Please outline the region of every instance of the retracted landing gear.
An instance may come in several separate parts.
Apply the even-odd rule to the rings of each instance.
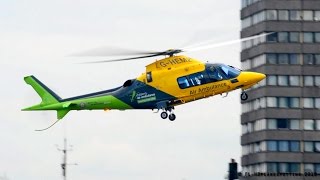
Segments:
[[[246,100],[248,99],[248,94],[244,91],[243,90],[240,96],[241,100],[245,101]]]
[[[173,113],[173,109],[175,108],[172,107],[168,108],[170,107],[166,108],[165,108],[163,112],[162,111],[160,115],[162,119],[165,119],[169,117],[170,122],[171,121],[174,121],[176,119],[176,115]],[[168,110],[170,114],[168,116],[168,112],[167,112]]]

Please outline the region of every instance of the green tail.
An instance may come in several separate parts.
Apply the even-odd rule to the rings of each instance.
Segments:
[[[40,104],[36,105],[23,109],[22,108],[23,111],[42,110],[57,110],[57,117],[58,119],[62,119],[70,110],[69,108],[53,108],[53,105],[58,104],[56,105],[60,104],[60,102],[61,98],[50,89],[46,86],[34,76],[26,76],[28,77],[24,77],[24,81],[28,84],[32,86],[33,88],[38,94],[41,97],[42,101]],[[60,106],[55,106],[58,107]]]

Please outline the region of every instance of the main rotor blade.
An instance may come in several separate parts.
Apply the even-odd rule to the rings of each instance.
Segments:
[[[150,53],[150,55],[140,56],[124,58],[116,59],[104,60],[98,61],[84,62],[81,64],[85,64],[100,63],[112,62],[119,61],[125,61],[139,59],[147,58],[151,57],[160,56],[166,56],[164,55],[172,56],[179,53],[184,52],[182,49],[171,49],[164,51],[160,52]]]
[[[197,51],[202,50],[214,48],[220,47],[228,45],[230,45],[243,42],[245,41],[254,39],[264,37],[271,34],[275,33],[276,32],[272,32],[270,33],[266,33],[258,35],[252,36],[245,38],[229,41],[225,42],[210,44],[210,42],[206,42],[198,44],[199,45],[190,46],[183,48],[182,49],[187,52]]]
[[[98,61],[86,62],[80,63],[83,64],[89,64],[104,63],[114,62],[121,61],[126,61],[138,59],[142,59],[145,58],[158,56],[163,55],[161,52],[157,54],[155,54],[144,56],[131,57],[127,58],[116,59],[104,60]]]
[[[88,50],[83,52],[72,54],[71,55],[71,56],[82,57],[88,57],[93,56],[97,57],[108,56],[126,56],[139,55],[143,55],[156,54],[161,52],[149,51],[145,51],[137,50],[122,48],[116,47],[106,46],[104,47],[96,48]]]

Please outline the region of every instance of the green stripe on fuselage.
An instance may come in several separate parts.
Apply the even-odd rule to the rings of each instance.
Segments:
[[[26,110],[59,110],[63,109],[76,110],[87,110],[108,109],[118,109],[123,110],[128,109],[132,109],[132,107],[122,101],[111,95],[107,95],[105,96],[95,97],[89,98],[77,99],[75,100],[58,103],[47,105],[43,105],[45,106],[37,105],[29,108],[23,109]]]

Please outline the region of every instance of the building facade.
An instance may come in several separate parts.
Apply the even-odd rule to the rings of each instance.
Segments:
[[[320,179],[320,0],[242,0],[241,17],[242,27],[241,34],[242,38],[265,33],[275,32],[264,37],[244,42],[243,41],[241,55],[242,69],[265,73],[267,77],[264,81],[247,91],[249,99],[242,102],[242,109],[241,122],[242,128],[241,143],[242,149],[241,168],[243,173],[247,172],[247,176],[256,173],[275,173],[265,177],[266,174],[239,178],[252,180],[271,179]],[[277,173],[302,173],[295,175],[281,176]],[[314,171],[319,176],[312,176]]]

